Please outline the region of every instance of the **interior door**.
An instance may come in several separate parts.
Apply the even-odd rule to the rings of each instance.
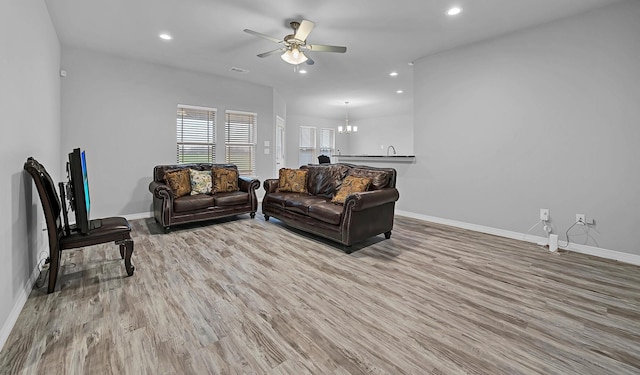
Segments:
[[[276,154],[275,175],[277,176],[280,168],[284,167],[285,163],[285,150],[284,152],[285,144],[285,120],[278,116],[276,116],[276,135],[275,139],[276,145]]]

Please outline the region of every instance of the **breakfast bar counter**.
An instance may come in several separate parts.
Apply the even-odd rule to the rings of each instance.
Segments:
[[[360,155],[333,155],[332,157],[338,162],[344,162],[349,163],[353,161],[357,161],[361,162],[364,161],[369,162],[402,163],[413,163],[415,160],[415,155],[369,155],[364,154]]]

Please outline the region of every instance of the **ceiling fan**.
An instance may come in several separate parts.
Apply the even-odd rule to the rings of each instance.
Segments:
[[[277,43],[284,45],[277,49],[256,55],[262,58],[276,54],[282,53],[281,58],[286,62],[293,65],[298,65],[305,62],[309,65],[313,65],[314,61],[303,53],[304,51],[323,52],[330,52],[345,53],[347,48],[343,46],[337,46],[313,44],[307,44],[307,37],[315,26],[312,21],[302,20],[301,22],[293,21],[289,23],[294,32],[280,39],[245,28],[243,32]]]

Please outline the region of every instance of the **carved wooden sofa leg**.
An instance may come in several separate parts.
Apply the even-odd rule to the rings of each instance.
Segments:
[[[124,259],[125,263],[125,268],[128,276],[133,276],[135,269],[131,262],[131,258],[134,248],[134,243],[132,239],[125,239],[127,240],[117,241],[116,244],[118,244],[120,248],[120,256]]]

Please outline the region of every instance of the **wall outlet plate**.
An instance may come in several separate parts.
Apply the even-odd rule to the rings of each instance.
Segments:
[[[586,215],[584,214],[576,214],[576,221],[578,224],[579,225],[586,225]]]
[[[549,219],[549,209],[540,208],[540,220],[544,221],[548,221]]]

